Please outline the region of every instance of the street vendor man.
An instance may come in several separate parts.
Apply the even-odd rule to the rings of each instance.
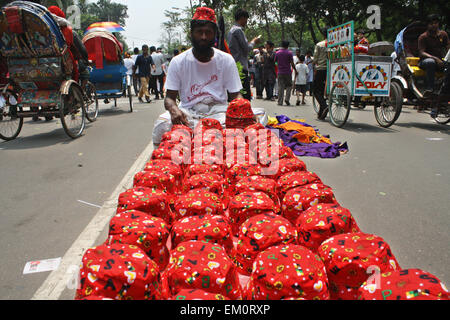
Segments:
[[[228,102],[235,99],[242,98],[241,92],[242,86],[237,67],[231,55],[214,47],[218,33],[218,29],[214,10],[206,7],[198,7],[190,24],[192,48],[183,52],[172,59],[168,69],[166,81],[166,96],[164,102],[166,112],[156,120],[153,133],[153,143],[159,146],[163,134],[171,130],[172,126],[179,124],[195,128],[200,120],[206,118],[217,119],[224,128],[226,121],[226,114],[228,107]],[[252,109],[257,119],[262,119],[261,122],[267,121],[264,109]],[[179,97],[180,103],[176,103]]]

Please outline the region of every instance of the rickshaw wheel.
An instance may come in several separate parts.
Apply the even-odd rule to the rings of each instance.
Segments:
[[[450,117],[449,108],[447,105],[447,113],[445,115],[442,113],[438,113],[436,117],[433,118],[438,124],[445,125],[449,123],[450,121]]]
[[[314,95],[312,96],[313,110],[317,113],[315,114],[319,114],[320,108],[320,106]]]
[[[71,84],[68,94],[61,96],[60,117],[63,127],[67,135],[73,139],[79,138],[82,134],[85,128],[86,121],[86,112],[84,104],[83,94],[81,90],[78,86],[72,85]]]
[[[344,82],[336,82],[333,86],[330,93],[329,98],[329,108],[330,118],[333,125],[339,128],[343,127],[347,121],[349,116],[351,105],[351,96],[350,92]]]
[[[131,86],[128,86],[127,89],[127,94],[129,98],[130,112],[130,113],[133,112],[133,102],[132,93]]]
[[[402,91],[398,84],[392,81],[390,89],[390,97],[384,97],[380,103],[376,103],[374,107],[374,111],[375,117],[378,123],[381,127],[388,128],[394,124],[399,117],[402,110]]]
[[[17,112],[17,107],[10,106],[9,104],[6,104],[5,107],[0,109],[0,137],[2,140],[9,141],[16,139],[20,133],[23,126],[23,122],[24,122],[23,118],[13,114]]]
[[[94,84],[90,82],[88,82],[85,89],[85,95],[87,100],[85,104],[86,108],[86,117],[89,122],[95,122],[98,116],[99,108],[98,98],[97,95],[96,88]]]

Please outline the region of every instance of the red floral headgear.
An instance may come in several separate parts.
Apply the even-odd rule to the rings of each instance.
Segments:
[[[251,104],[249,100],[244,99],[236,99],[230,102],[227,110],[226,117],[226,128],[237,128],[244,129],[247,127],[256,123],[255,116],[251,107]]]
[[[193,18],[192,20],[202,20],[209,21],[215,24],[217,23],[216,18],[215,12],[213,9],[206,7],[201,7],[197,8]]]

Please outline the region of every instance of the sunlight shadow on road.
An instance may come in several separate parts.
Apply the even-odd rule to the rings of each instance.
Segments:
[[[443,125],[436,123],[431,123],[433,122],[427,123],[412,122],[398,123],[398,122],[394,125],[396,125],[403,128],[414,128],[426,130],[433,132],[446,134],[450,136],[450,127],[447,125]]]
[[[16,150],[37,149],[45,147],[54,146],[60,144],[64,145],[68,145],[74,142],[79,139],[83,139],[86,134],[86,130],[90,129],[87,123],[85,130],[82,136],[75,140],[67,136],[63,128],[53,130],[48,132],[20,136],[16,139],[12,141],[6,142],[0,142],[0,148],[4,150]]]
[[[379,126],[362,123],[359,123],[348,121],[342,129],[343,130],[349,131],[357,133],[392,133],[397,132],[399,131],[392,127],[388,128],[384,128]]]

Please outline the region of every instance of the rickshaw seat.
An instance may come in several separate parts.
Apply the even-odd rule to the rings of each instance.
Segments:
[[[416,66],[418,67],[420,62],[420,58],[418,57],[408,57],[406,58],[408,65],[412,66],[410,67]]]
[[[406,59],[409,66],[414,76],[418,78],[421,77],[426,77],[426,71],[419,67],[420,62],[420,58],[418,57],[407,57]],[[436,75],[438,77],[442,77],[445,75],[441,72],[437,72]]]

